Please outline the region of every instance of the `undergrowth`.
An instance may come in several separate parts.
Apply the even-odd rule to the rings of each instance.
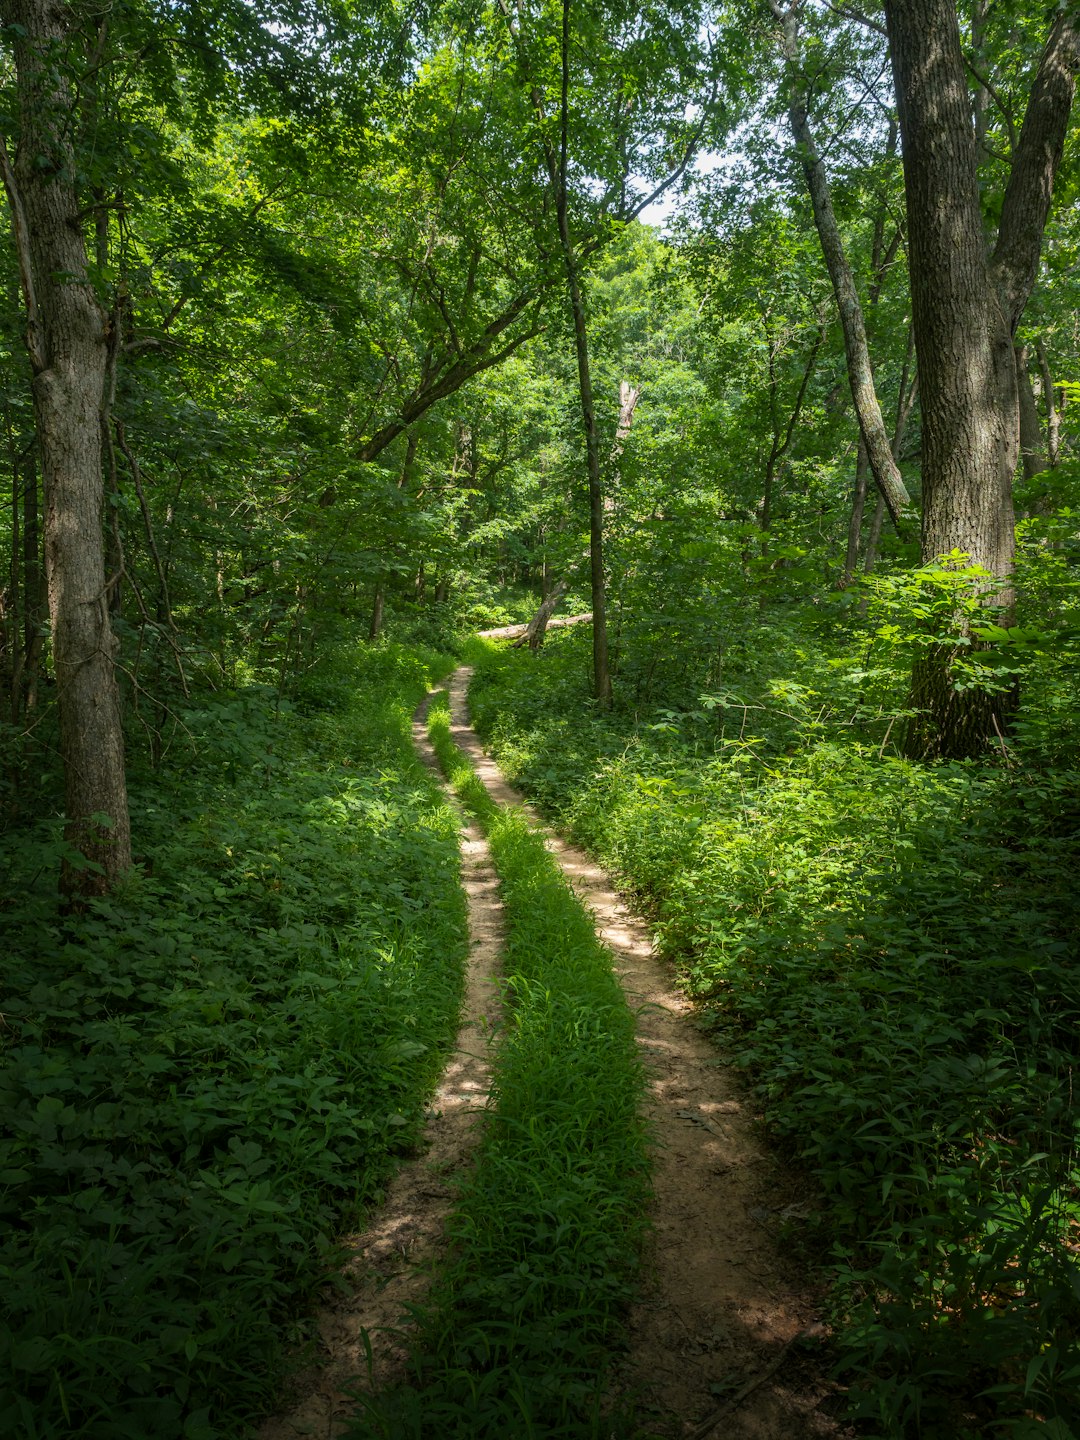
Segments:
[[[0,837],[9,882],[0,901],[5,957],[0,1044],[0,1215],[0,1280],[6,1325],[0,1331],[0,1433],[24,1440],[85,1436],[100,1440],[209,1440],[243,1434],[272,1401],[287,1348],[304,1339],[303,1300],[334,1269],[331,1236],[376,1198],[393,1162],[419,1135],[424,1102],[455,1032],[465,946],[454,818],[411,750],[411,708],[446,661],[397,646],[339,652],[310,673],[289,701],[258,685],[194,695],[165,770],[139,775],[132,786],[133,827],[144,865],[123,887],[79,916],[61,914],[55,892],[60,822],[44,821]]]
[[[1077,1152],[1080,1013],[1078,771],[1060,762],[1070,749],[1056,728],[1053,755],[1015,746],[1009,762],[916,766],[891,753],[885,712],[873,727],[852,725],[850,695],[868,687],[864,655],[828,649],[820,626],[801,635],[791,617],[770,632],[766,615],[725,676],[723,691],[597,714],[586,692],[588,634],[554,634],[541,656],[480,646],[471,700],[475,720],[505,769],[581,842],[596,852],[654,917],[660,938],[735,1064],[745,1067],[776,1137],[818,1177],[823,1204],[802,1241],[832,1275],[839,1373],[850,1389],[852,1413],[868,1435],[1070,1436],[1080,1432],[1080,1165]],[[1048,703],[1035,680],[1028,689],[1041,714]],[[1030,706],[1016,733],[1037,732]]]
[[[649,1183],[645,1138],[637,1110],[644,1082],[634,1043],[634,1021],[590,918],[521,812],[497,807],[450,737],[445,703],[431,710],[431,734],[441,763],[457,791],[487,831],[500,880],[507,925],[504,994],[507,1020],[499,1041],[490,1113],[475,1170],[467,1177],[451,1223],[453,1258],[438,1279],[414,1355],[412,1385],[366,1403],[356,1437],[502,1437],[580,1440],[617,1433],[619,1418],[603,1411],[604,1375],[635,1273]]]

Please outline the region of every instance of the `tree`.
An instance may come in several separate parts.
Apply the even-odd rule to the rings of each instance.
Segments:
[[[949,0],[886,0],[885,11],[903,143],[911,289],[923,419],[923,560],[961,552],[987,573],[995,590],[986,599],[1008,618],[1012,604],[1012,570],[1015,545],[1012,486],[1019,455],[1019,405],[1014,337],[1036,277],[1042,236],[1062,155],[1080,60],[1080,32],[1075,7],[1062,8],[1050,26],[1012,159],[993,251],[988,254],[978,182],[978,149],[955,5]],[[949,673],[954,648],[944,644],[931,649],[915,669],[912,698],[919,713],[909,732],[908,748],[915,755],[963,756],[975,753],[1004,726],[1006,701],[978,690],[957,690]]]
[[[799,61],[799,0],[783,5],[780,0],[770,0],[770,8],[781,27],[788,78],[790,123],[811,202],[823,254],[828,269],[843,330],[850,387],[861,434],[861,447],[896,527],[911,502],[890,446],[876,391],[860,299],[834,210],[828,177],[811,128],[809,113],[809,89]]]
[[[559,44],[546,43],[542,26],[528,36],[507,0],[498,0],[516,51],[518,69],[529,98],[547,192],[547,207],[554,212],[557,250],[564,274],[576,354],[589,501],[594,696],[603,708],[613,701],[607,638],[602,444],[591,371],[585,280],[587,259],[681,179],[696,151],[715,105],[717,48],[704,34],[702,7],[692,1],[678,6],[583,3],[573,6],[570,0],[549,7],[551,29],[558,23]],[[541,231],[537,238],[542,253],[551,242]],[[635,184],[635,175],[645,180],[644,191]]]
[[[119,694],[114,669],[116,645],[109,616],[102,523],[101,431],[120,336],[91,284],[83,226],[95,213],[85,211],[78,185],[75,144],[79,102],[69,65],[80,44],[72,10],[40,0],[5,0],[0,13],[12,39],[17,77],[20,130],[14,162],[0,140],[0,160],[12,218],[26,312],[26,344],[32,369],[36,430],[43,479],[45,565],[65,783],[66,839],[91,865],[64,863],[61,889],[71,897],[103,892],[132,864]]]

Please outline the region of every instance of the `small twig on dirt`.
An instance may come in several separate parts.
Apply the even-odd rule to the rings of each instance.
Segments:
[[[691,1433],[690,1440],[703,1440],[712,1433],[720,1422],[733,1411],[754,1391],[774,1375],[784,1362],[790,1349],[803,1337],[801,1332],[786,1343],[770,1365],[746,1382],[736,1394],[724,1402],[719,1408],[712,1412],[700,1426]]]

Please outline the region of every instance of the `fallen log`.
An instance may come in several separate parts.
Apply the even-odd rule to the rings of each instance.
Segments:
[[[535,613],[523,633],[513,644],[512,648],[521,648],[527,643],[531,651],[535,651],[543,644],[547,626],[552,615],[569,587],[568,582],[564,580],[557,584]]]

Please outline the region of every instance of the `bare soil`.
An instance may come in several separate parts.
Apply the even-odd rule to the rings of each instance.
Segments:
[[[852,1434],[834,1419],[837,1396],[824,1375],[821,1352],[826,1335],[814,1286],[787,1252],[781,1229],[805,1216],[815,1201],[808,1185],[771,1155],[744,1084],[695,1024],[694,1007],[675,987],[668,967],[655,956],[649,931],[624,908],[608,876],[584,853],[554,835],[546,842],[595,919],[638,1020],[638,1036],[649,1079],[647,1114],[655,1144],[652,1231],[645,1258],[643,1294],[629,1316],[628,1349],[615,1366],[617,1387],[637,1398],[639,1412],[656,1435],[684,1440],[792,1440]],[[328,1292],[317,1313],[320,1359],[297,1379],[295,1406],[263,1425],[259,1440],[338,1435],[357,1406],[341,1387],[380,1389],[403,1376],[406,1346],[402,1324],[409,1305],[421,1302],[444,1244],[443,1228],[454,1199],[450,1179],[470,1164],[488,1080],[487,1043],[497,1019],[494,984],[502,938],[497,886],[484,839],[472,825],[463,826],[463,874],[469,895],[472,961],[465,1015],[456,1050],[432,1106],[424,1153],[400,1169],[368,1231],[347,1241],[351,1256],[344,1270],[345,1290]],[[503,778],[467,723],[468,671],[463,666],[450,681],[452,733],[497,802],[521,806],[524,800]],[[424,725],[425,705],[414,723],[415,744],[434,769]],[[525,627],[507,627],[497,634],[514,635]]]

